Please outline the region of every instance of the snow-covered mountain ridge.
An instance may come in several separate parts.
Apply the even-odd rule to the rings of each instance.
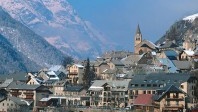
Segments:
[[[155,43],[158,44],[165,42],[167,40],[175,41],[177,45],[181,46],[183,45],[183,41],[187,39],[192,40],[196,40],[197,43],[196,43],[198,46],[198,13],[196,14],[194,14],[186,17],[174,23],[170,28],[170,29],[167,30],[166,34],[165,34]],[[196,49],[198,49],[197,47]]]
[[[195,14],[188,16],[182,19],[184,20],[193,22],[197,17],[198,19],[198,13],[196,14]]]
[[[69,4],[67,0],[1,0],[0,2],[0,6],[2,6],[4,10],[8,12],[11,16],[22,23],[27,26],[38,34],[42,36],[50,43],[56,47],[64,53],[72,56],[76,58],[80,58],[95,57],[97,56],[104,51],[113,46],[113,43],[111,43],[107,40],[106,40],[104,35],[94,28],[93,27],[90,22],[87,22],[81,19],[77,14],[70,4]]]

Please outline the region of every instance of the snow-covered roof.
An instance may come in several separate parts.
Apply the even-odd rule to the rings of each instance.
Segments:
[[[43,98],[39,101],[48,101],[52,98]]]
[[[195,52],[191,50],[184,50],[185,53],[189,56],[193,56]]]
[[[148,40],[147,39],[148,42],[157,48],[159,46],[156,45],[152,42]]]
[[[116,76],[121,78],[126,76],[126,74],[117,74]]]
[[[192,22],[198,17],[198,13],[196,14],[195,14],[188,16],[184,18],[183,19],[183,20],[187,20]]]
[[[85,67],[80,64],[73,64],[79,68],[82,68]]]
[[[56,75],[54,71],[51,71],[47,72],[47,77],[48,75],[49,79],[54,80],[59,80],[58,76]]]

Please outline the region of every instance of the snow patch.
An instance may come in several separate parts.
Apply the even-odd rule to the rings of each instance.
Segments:
[[[194,14],[190,16],[188,16],[182,19],[184,20],[192,22],[198,17],[198,13],[196,14]]]

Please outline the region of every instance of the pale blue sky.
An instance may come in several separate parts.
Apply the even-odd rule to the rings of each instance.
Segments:
[[[174,22],[181,19],[186,16],[196,13],[198,13],[198,0],[68,0],[71,5],[73,6],[76,11],[83,19],[91,22],[98,29],[105,34],[106,34],[108,39],[113,39],[121,44],[125,44],[124,48],[128,50],[133,50],[133,37],[138,23],[139,23],[144,39],[150,40],[154,42],[162,36]]]

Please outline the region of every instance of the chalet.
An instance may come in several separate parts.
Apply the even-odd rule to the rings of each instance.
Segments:
[[[139,94],[156,94],[157,92],[157,90],[161,90],[162,89],[168,85],[174,85],[178,88],[179,88],[187,94],[189,100],[187,103],[188,107],[194,107],[197,103],[194,94],[195,83],[197,82],[197,79],[189,74],[183,73],[162,73],[154,73],[156,74],[139,75],[135,75],[129,84],[129,103],[132,104],[133,104],[135,99],[136,99]]]
[[[174,112],[183,111],[186,107],[185,101],[187,96],[186,97],[186,93],[179,88],[174,85],[170,85],[165,88],[168,88],[157,93],[157,95],[155,97],[155,111],[158,112],[165,112],[170,111]]]
[[[29,101],[34,101],[34,106],[38,105],[38,101],[42,98],[44,97],[48,97],[51,93],[48,88],[42,85],[28,85],[25,83],[14,81],[9,79],[8,78],[5,82],[0,85],[2,89],[3,88],[6,88],[7,91],[9,96],[13,96],[25,99]]]
[[[193,58],[195,53],[193,52],[195,51],[189,50],[185,50],[181,52],[180,55],[180,60],[187,60],[191,61]]]
[[[124,65],[120,60],[111,60],[108,64],[110,67],[110,69],[121,69],[125,66]]]
[[[74,65],[70,66],[68,70],[69,70],[68,75],[69,80],[70,78],[70,83],[77,84],[82,84],[82,78],[84,70],[84,66],[83,66],[80,64],[72,64]]]
[[[103,80],[95,80],[94,82],[88,90],[88,92],[90,95],[90,101],[91,105],[89,106],[110,106],[110,105],[114,107],[124,107],[128,105],[128,85],[130,80],[115,80],[111,81]]]
[[[101,74],[104,70],[109,69],[110,69],[110,67],[106,61],[98,62],[99,61],[95,62],[94,66],[96,75],[97,78],[101,79],[102,78]]]
[[[0,100],[0,112],[15,112],[13,111],[17,112],[21,111],[19,112],[24,112],[24,110],[26,111],[30,111],[31,108],[32,110],[32,105],[31,103],[33,102],[24,99],[12,96],[8,96],[3,98]]]

